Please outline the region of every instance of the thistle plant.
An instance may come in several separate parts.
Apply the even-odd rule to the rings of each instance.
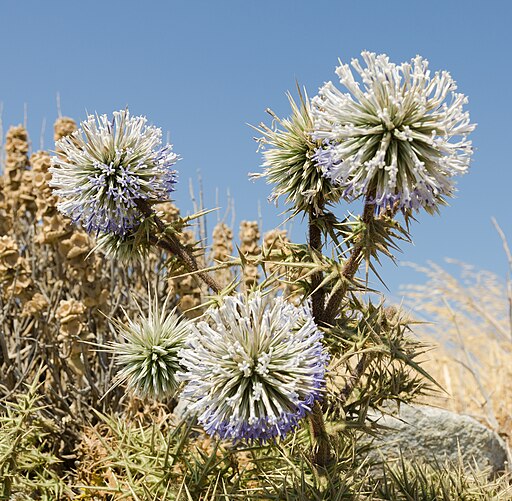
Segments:
[[[192,326],[194,333],[181,353],[182,363],[187,370],[181,377],[187,382],[182,395],[191,402],[190,410],[197,413],[199,421],[209,434],[218,434],[221,438],[266,440],[287,435],[312,408],[314,402],[321,398],[327,359],[327,355],[321,342],[322,335],[306,307],[297,308],[280,297],[274,298],[256,291],[246,299],[241,295],[226,297],[221,306],[208,310],[205,319]]]
[[[176,182],[176,171],[172,169],[178,158],[171,145],[161,146],[161,129],[148,125],[145,116],[132,117],[127,109],[112,113],[114,118],[110,119],[105,115],[97,116],[91,115],[83,122],[78,130],[56,142],[57,154],[52,157],[52,179],[50,184],[61,199],[58,205],[59,210],[75,222],[80,222],[88,232],[96,231],[124,235],[137,228],[144,216],[138,206],[138,201],[166,201]]]
[[[363,52],[366,69],[356,59],[351,63],[361,77],[363,89],[346,64],[336,70],[348,93],[342,93],[331,83],[325,84],[311,102],[302,100],[301,109],[291,99],[292,113],[290,119],[277,120],[284,130],[260,127],[263,136],[259,141],[270,148],[264,152],[263,177],[276,184],[271,199],[285,194],[294,214],[303,212],[309,215],[308,246],[288,246],[291,252],[281,264],[305,270],[308,281],[301,280],[305,297],[310,297],[314,322],[325,331],[336,368],[341,364],[347,377],[335,394],[343,416],[349,411],[353,394],[359,386],[366,403],[356,407],[357,421],[363,422],[369,405],[378,405],[377,393],[381,402],[417,387],[407,375],[391,387],[381,384],[388,376],[385,369],[386,364],[403,364],[424,377],[429,377],[412,358],[407,356],[395,360],[398,352],[391,350],[375,358],[380,346],[387,345],[387,329],[377,329],[377,335],[357,338],[354,352],[338,353],[339,332],[345,333],[346,318],[365,316],[366,306],[357,296],[362,292],[369,291],[367,284],[356,277],[361,264],[366,261],[367,279],[369,268],[378,274],[374,263],[380,264],[380,254],[393,258],[399,240],[410,241],[409,233],[394,218],[400,210],[409,222],[410,210],[423,208],[432,214],[454,193],[453,176],[467,172],[472,150],[468,135],[475,128],[463,108],[468,101],[464,95],[455,93],[456,85],[447,71],[430,75],[427,61],[418,56],[409,63],[394,65],[386,56]],[[314,447],[313,463],[325,467],[332,459],[332,448],[325,424],[324,411],[317,403],[309,415]],[[361,217],[349,216],[342,220],[325,208],[340,199],[350,202],[360,198],[365,201]],[[328,259],[322,254],[329,243],[333,245],[334,258]],[[386,318],[383,302],[377,309],[376,318]],[[376,388],[389,388],[378,392]]]
[[[264,150],[263,172],[252,177],[264,177],[274,186],[270,199],[285,197],[292,215],[308,216],[308,244],[299,245],[284,241],[282,250],[253,249],[206,269],[200,269],[192,250],[179,243],[184,225],[163,222],[154,211],[151,204],[163,201],[175,187],[176,173],[172,168],[177,159],[169,146],[161,148],[159,129],[146,126],[142,117],[130,118],[128,111],[115,113],[112,123],[105,117],[90,117],[75,134],[58,142],[52,172],[61,211],[100,236],[99,247],[113,255],[130,257],[155,244],[167,252],[169,267],[177,258],[189,274],[198,275],[216,295],[203,304],[210,307],[203,316],[190,323],[180,320],[174,311],[166,316],[155,301],[147,316],[129,320],[118,328],[123,341],[110,345],[120,369],[116,383],[125,382],[141,395],[159,398],[174,394],[182,380],[189,413],[194,413],[208,434],[224,439],[266,442],[285,437],[307,416],[310,426],[312,464],[325,469],[334,459],[335,441],[332,430],[365,429],[368,407],[378,408],[388,400],[405,401],[425,391],[420,378],[433,382],[416,360],[423,350],[405,335],[409,326],[380,302],[376,307],[360,296],[371,290],[357,274],[363,262],[374,273],[382,255],[392,258],[400,240],[409,241],[409,224],[405,230],[395,218],[401,210],[408,224],[411,211],[423,208],[432,214],[455,192],[453,176],[467,172],[472,151],[468,135],[474,128],[465,110],[466,96],[456,93],[456,85],[447,71],[430,75],[427,61],[418,56],[408,63],[392,64],[386,56],[363,52],[364,69],[356,59],[351,63],[362,79],[362,88],[346,64],[336,70],[348,92],[344,94],[328,82],[311,101],[300,91],[300,105],[289,96],[292,116],[282,119],[270,112],[277,125],[257,127]],[[302,305],[292,305],[268,286],[277,278],[259,283],[258,265],[265,271],[285,266],[282,276],[299,277],[293,285],[301,289]],[[233,281],[223,290],[207,271],[218,271],[219,267],[251,268],[254,280],[239,293]],[[351,202],[361,197],[365,203],[361,217],[349,215],[342,220],[327,210],[341,200]],[[332,257],[323,255],[328,247]]]
[[[50,184],[60,199],[58,210],[99,237],[98,248],[124,260],[140,257],[142,248],[151,245],[158,246],[179,259],[189,272],[195,272],[215,293],[221,290],[215,280],[201,270],[194,255],[181,244],[171,228],[160,219],[150,206],[155,203],[168,201],[177,181],[177,172],[172,168],[178,159],[171,145],[161,146],[161,129],[147,124],[147,119],[141,116],[131,117],[128,109],[115,112],[111,121],[106,115],[90,115],[75,132],[58,140],[56,144],[56,155],[52,157],[52,179]]]
[[[290,96],[291,116],[259,128],[264,154],[262,177],[274,185],[271,198],[285,197],[293,216],[308,216],[307,242],[295,244],[282,236],[259,246],[255,224],[244,225],[250,230],[233,258],[229,230],[208,267],[208,252],[183,242],[189,220],[205,217],[206,211],[187,217],[166,217],[156,208],[175,188],[177,155],[160,143],[160,131],[125,111],[116,112],[111,122],[104,116],[89,117],[72,136],[58,140],[51,172],[61,211],[97,237],[96,249],[131,263],[96,265],[88,280],[78,281],[64,269],[91,252],[90,237],[83,231],[73,233],[53,211],[44,215],[53,234],[38,244],[45,251],[32,259],[29,238],[14,238],[18,229],[9,223],[3,275],[4,333],[0,331],[0,391],[10,399],[27,373],[32,373],[42,396],[40,411],[58,431],[43,435],[41,447],[59,454],[36,458],[50,475],[44,475],[18,453],[18,445],[34,441],[41,433],[21,434],[34,413],[24,412],[23,422],[4,420],[15,432],[6,434],[3,468],[8,496],[20,484],[37,497],[47,480],[56,480],[52,500],[72,474],[64,470],[79,449],[76,444],[84,419],[92,424],[96,441],[83,440],[86,451],[98,450],[98,457],[83,464],[93,495],[161,499],[186,494],[189,499],[223,498],[326,499],[402,492],[408,496],[409,476],[386,470],[383,480],[366,473],[368,442],[362,436],[380,432],[367,411],[380,410],[391,402],[409,402],[431,390],[435,383],[420,363],[426,347],[410,334],[410,322],[400,311],[367,299],[369,269],[377,275],[383,254],[392,259],[400,241],[409,241],[409,224],[403,228],[398,218],[403,215],[408,224],[413,208],[434,212],[454,191],[454,176],[467,170],[471,153],[469,116],[462,110],[465,102],[447,73],[429,75],[426,61],[418,57],[411,62],[393,66],[386,57],[362,53],[368,68],[352,63],[363,79],[363,91],[345,65],[337,71],[351,94],[342,94],[328,83],[311,102],[304,91],[298,104]],[[146,275],[165,285],[160,274],[178,271],[187,282],[201,278],[215,294],[203,299],[200,318],[185,320],[165,302],[150,297],[147,311],[134,307],[134,296],[146,294]],[[59,326],[69,334],[73,326],[84,332],[83,340],[74,335],[72,358],[51,350],[55,337],[51,322],[64,291],[74,301],[85,295],[88,302],[77,325],[68,314]],[[206,438],[193,419],[176,426],[165,403],[120,398],[124,384],[140,396],[158,400],[182,395],[185,405],[212,438]],[[360,198],[365,202],[362,214],[337,215],[336,203]],[[118,368],[110,398],[101,400],[98,390],[110,381],[112,368]],[[410,478],[424,491],[433,482],[416,468]],[[293,304],[280,294],[279,279],[296,292]],[[83,349],[91,336],[111,353]],[[448,475],[431,493],[434,497],[454,483]],[[208,274],[229,271],[224,289]],[[34,221],[26,210],[20,219],[31,236]],[[77,385],[72,376],[78,359],[84,385]],[[56,240],[66,260],[51,251]],[[48,267],[28,267],[27,262],[49,262]],[[118,328],[109,330],[99,310]],[[120,305],[126,307],[126,320],[118,320]],[[204,270],[199,267],[195,256],[204,256]],[[164,251],[161,255],[149,251],[153,245]],[[154,421],[150,429],[143,426],[147,417]],[[357,274],[366,265],[366,281]],[[80,270],[89,277],[87,261]],[[0,201],[0,212],[10,209]]]
[[[181,369],[179,352],[185,346],[185,342],[190,333],[191,325],[188,321],[179,317],[175,310],[167,311],[167,301],[161,308],[156,293],[153,300],[149,305],[146,316],[140,309],[140,315],[134,319],[127,317],[126,323],[116,322],[118,334],[122,340],[111,344],[109,348],[114,355],[115,361],[120,370],[117,374],[115,385],[124,383],[139,396],[160,399],[173,396],[179,384],[176,374]]]
[[[386,55],[362,52],[365,67],[355,58],[351,64],[362,80],[362,88],[347,64],[341,63],[336,72],[348,93],[343,93],[330,82],[324,85],[312,102],[312,115],[314,123],[312,138],[324,142],[314,155],[315,162],[322,168],[324,175],[343,190],[343,197],[350,201],[367,194],[377,207],[389,207],[396,204],[400,209],[418,209],[422,207],[433,211],[454,193],[453,177],[467,172],[472,152],[471,142],[467,136],[476,126],[470,123],[469,113],[462,108],[469,101],[462,93],[456,93],[457,85],[447,71],[436,72],[432,77],[426,60],[418,55],[409,62],[398,65],[391,63]]]

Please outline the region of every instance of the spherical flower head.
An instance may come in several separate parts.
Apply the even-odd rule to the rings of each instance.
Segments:
[[[434,212],[439,204],[446,204],[445,197],[451,197],[454,191],[453,176],[466,173],[472,153],[471,141],[466,138],[475,127],[463,107],[468,101],[464,94],[456,93],[456,84],[447,71],[437,72],[432,76],[428,68],[428,61],[418,55],[409,62],[398,65],[391,63],[386,55],[362,52],[365,67],[355,58],[351,64],[362,80],[362,86],[356,79],[349,66],[341,63],[336,70],[342,84],[349,92],[343,93],[330,82],[324,85],[312,102],[314,125],[313,139],[323,141],[323,147],[317,150],[315,158],[327,177],[343,189],[344,198],[350,201],[364,195],[378,207],[394,206],[403,209],[426,208],[428,212]]]
[[[284,119],[280,119],[269,110],[276,123],[276,127],[271,128],[262,123],[257,130],[263,135],[258,141],[263,148],[264,166],[263,172],[249,174],[253,179],[265,177],[268,183],[274,185],[269,201],[276,201],[283,195],[287,203],[291,204],[293,213],[308,212],[312,208],[316,213],[321,212],[321,207],[326,203],[336,203],[340,198],[342,191],[334,185],[328,178],[324,177],[322,169],[313,158],[317,149],[321,146],[321,141],[312,140],[313,125],[310,101],[305,93],[300,95],[300,104],[296,103],[289,93],[288,97],[292,111],[291,117]]]
[[[58,209],[75,222],[80,222],[88,232],[100,232],[124,235],[137,227],[144,218],[138,207],[139,201],[167,201],[177,180],[177,172],[171,168],[178,159],[171,145],[162,146],[161,129],[148,125],[145,116],[132,117],[127,109],[112,113],[114,118],[110,119],[105,115],[90,115],[73,134],[64,137],[56,142],[56,155],[52,157],[52,179],[50,184],[60,198]]]
[[[208,310],[205,319],[197,323],[186,348],[181,352],[182,364],[188,371],[180,376],[187,382],[182,395],[191,402],[190,411],[197,413],[198,419],[208,434],[236,440],[244,439],[264,441],[277,437],[282,437],[296,426],[301,418],[310,411],[314,401],[322,397],[327,358],[321,340],[322,336],[307,308],[293,306],[281,297],[264,296],[259,292],[255,292],[247,299],[241,295],[226,298],[220,307]]]
[[[126,323],[116,322],[121,341],[112,343],[109,350],[114,354],[115,362],[120,369],[116,377],[115,385],[126,383],[129,388],[142,397],[148,397],[159,399],[173,396],[179,384],[176,374],[181,368],[179,354],[191,332],[190,322],[179,317],[174,310],[167,313],[166,302],[161,308],[156,297],[151,302],[146,316],[141,311],[139,316],[133,320],[127,316]]]

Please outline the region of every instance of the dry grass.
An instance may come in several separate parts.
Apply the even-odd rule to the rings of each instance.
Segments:
[[[440,394],[429,402],[454,411],[472,415],[497,432],[510,443],[512,438],[512,331],[509,285],[492,273],[476,269],[472,266],[448,259],[446,264],[455,270],[451,272],[444,267],[431,263],[426,267],[412,265],[414,269],[424,274],[428,280],[422,285],[410,285],[404,288],[407,303],[413,308],[414,313],[429,322],[416,327],[415,332],[424,339],[430,339],[437,348],[430,353],[430,360],[425,363],[425,367],[441,384],[448,394]]]

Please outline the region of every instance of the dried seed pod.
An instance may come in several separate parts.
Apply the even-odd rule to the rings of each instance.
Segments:
[[[58,212],[56,208],[59,197],[54,195],[49,185],[51,178],[51,174],[49,171],[51,164],[51,158],[48,152],[44,151],[39,151],[31,155],[30,161],[32,168],[32,185],[35,196],[35,201],[37,209],[36,217],[39,220],[46,216],[50,216]]]
[[[67,136],[71,134],[77,130],[77,124],[72,118],[68,117],[59,117],[54,124],[54,141],[57,141],[63,137]]]
[[[19,299],[23,302],[28,300],[31,296],[30,292],[33,285],[30,266],[27,260],[20,255],[18,247],[14,239],[5,235],[0,238],[0,285],[3,296],[6,298],[13,296]]]
[[[215,265],[228,262],[230,257],[233,253],[233,231],[224,223],[218,223],[213,230],[213,239],[211,257]],[[226,287],[233,279],[233,274],[229,268],[226,268],[215,271],[215,280],[223,287]]]
[[[80,341],[89,339],[86,329],[86,319],[85,314],[87,310],[86,306],[81,302],[74,299],[61,300],[56,311],[56,316],[59,321],[59,333],[58,340],[60,344],[60,351],[62,355],[67,361],[72,370],[78,375],[83,376],[85,373],[85,366],[82,357],[82,353],[87,354],[87,345]]]
[[[168,224],[175,222],[179,219],[180,215],[180,210],[171,202],[162,202],[164,203],[159,203],[155,205],[155,210],[159,218]]]
[[[23,215],[28,211],[35,212],[35,199],[32,189],[32,175],[31,171],[27,170],[29,165],[28,156],[29,144],[27,131],[22,125],[14,127],[10,127],[6,136],[5,148],[6,154],[3,177],[4,181],[3,189],[5,198],[9,208],[12,212],[14,217],[19,217]]]
[[[256,221],[242,221],[240,225],[240,231],[239,235],[240,241],[240,253],[247,258],[256,257],[260,254],[259,239],[260,241],[260,230]],[[250,263],[246,263],[243,268],[243,285],[245,290],[249,290],[257,284],[260,277],[259,275],[257,266]]]
[[[26,302],[23,308],[21,315],[23,317],[29,316],[36,317],[40,316],[45,310],[49,306],[48,302],[45,298],[41,293],[35,293],[30,300]]]
[[[4,179],[0,176],[0,236],[8,234],[12,229],[12,225],[13,221],[12,215],[9,210],[9,209],[5,195],[4,183]]]
[[[63,218],[59,213],[54,213],[49,216],[45,215],[42,219],[42,225],[39,229],[38,233],[35,237],[35,241],[40,244],[54,244],[67,237],[71,234],[71,229],[68,221]]]
[[[93,245],[88,234],[81,230],[77,230],[68,238],[59,242],[59,252],[66,258],[70,260],[80,259],[80,261],[90,252],[93,247]]]
[[[298,305],[301,299],[302,289],[296,282],[304,271],[300,271],[300,269],[283,265],[270,263],[266,263],[266,268],[269,274],[273,274],[276,279],[280,281],[279,289],[282,291],[284,297],[293,304]],[[263,240],[264,253],[268,259],[276,258],[277,261],[284,261],[292,254],[287,245],[290,243],[286,230],[273,229],[265,233]]]
[[[21,125],[10,127],[6,135],[5,147],[6,155],[4,166],[4,187],[6,191],[15,192],[19,189],[22,179],[22,173],[27,168],[28,162],[28,153],[29,147],[27,130]]]

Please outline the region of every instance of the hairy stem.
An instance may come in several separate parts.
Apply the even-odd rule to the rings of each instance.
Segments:
[[[178,257],[189,272],[196,272],[199,278],[205,282],[217,295],[222,291],[222,287],[206,272],[201,270],[194,255],[182,245],[180,241],[173,235],[168,233],[165,223],[158,217],[145,200],[139,199],[137,203],[138,208],[146,217],[150,217],[154,220],[157,227],[161,234],[161,238],[152,239],[153,243]]]
[[[338,291],[331,295],[326,305],[323,319],[324,323],[333,324],[343,300],[347,292],[349,282],[353,279],[359,268],[362,258],[362,253],[364,242],[360,241],[354,245],[350,254],[342,270],[342,275],[345,280],[343,284]],[[364,208],[362,218],[363,224],[369,224],[374,217],[375,205],[369,201],[370,197],[367,197]]]
[[[354,389],[364,374],[371,360],[370,354],[364,353],[361,357],[357,364],[351,373],[351,377],[347,381],[340,393],[339,397],[342,405],[344,405],[348,400]]]
[[[325,303],[325,295],[322,288],[318,288],[322,281],[322,272],[318,272],[312,275],[311,284],[312,290],[314,291],[312,295],[312,314],[318,326],[323,318]],[[315,214],[312,209],[310,209],[309,222],[309,244],[313,251],[322,252],[322,237],[321,230],[317,224],[315,224]]]
[[[329,436],[326,430],[322,408],[320,403],[316,401],[313,406],[312,412],[309,415],[309,426],[313,441],[312,460],[314,464],[320,467],[327,467],[332,460],[331,444]]]
[[[363,242],[361,241],[355,244],[342,272],[343,276],[347,279],[344,286],[336,293],[332,295],[329,299],[325,309],[324,320],[327,323],[334,323],[337,314],[347,291],[348,283],[354,277],[358,270],[362,258]],[[372,356],[366,352],[361,357],[357,364],[351,373],[351,377],[342,389],[340,393],[340,398],[343,405],[347,402],[355,387],[363,376],[372,360]],[[369,224],[374,217],[375,211],[373,203],[368,202],[371,197],[367,197],[365,204],[362,219],[365,224]],[[398,210],[398,206],[396,203],[393,207],[381,210],[378,218],[387,217],[394,218]]]
[[[309,416],[310,429],[313,440],[313,452],[312,457],[313,463],[321,467],[325,467],[330,461],[332,457],[329,437],[326,431],[325,423],[321,406],[317,400],[314,405],[311,413]],[[311,286],[313,291],[312,298],[312,313],[316,324],[321,325],[322,319],[324,314],[325,296],[323,289],[319,287],[323,279],[321,271],[313,275],[311,281]],[[320,227],[316,223],[316,212],[311,207],[309,217],[309,244],[313,251],[321,252],[322,248],[322,235]],[[320,212],[323,208],[323,204],[319,204]]]

